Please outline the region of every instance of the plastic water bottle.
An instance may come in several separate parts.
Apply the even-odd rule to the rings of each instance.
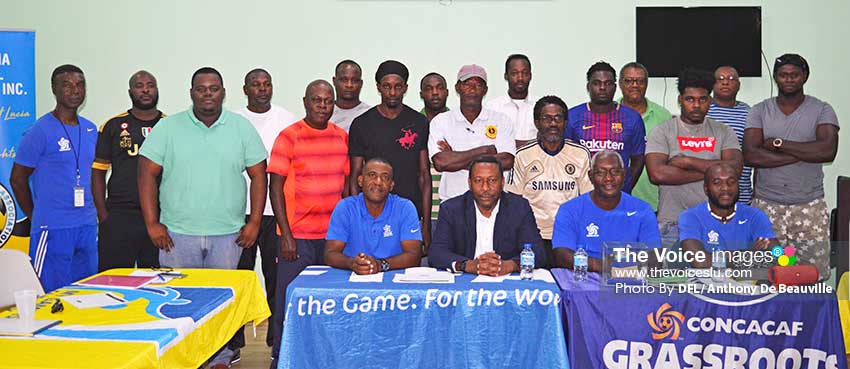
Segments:
[[[579,245],[575,253],[574,252],[573,263],[574,265],[573,270],[576,281],[584,281],[588,279],[588,256],[583,246]]]
[[[530,243],[524,243],[523,250],[520,255],[520,276],[522,280],[533,280],[533,272],[535,261],[535,256],[534,252]]]
[[[717,276],[721,275],[722,271],[727,268],[726,253],[719,249],[712,248],[712,268],[714,271],[713,275],[717,275]]]

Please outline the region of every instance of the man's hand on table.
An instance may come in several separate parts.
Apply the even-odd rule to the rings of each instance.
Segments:
[[[360,253],[352,259],[351,269],[357,274],[360,275],[375,274],[380,272],[380,265],[374,257],[365,255],[364,253]]]
[[[503,261],[499,255],[494,252],[487,252],[475,260],[476,264],[476,274],[491,276],[499,276],[508,274],[518,270],[517,264],[512,260]],[[467,269],[469,269],[469,262],[467,265]]]

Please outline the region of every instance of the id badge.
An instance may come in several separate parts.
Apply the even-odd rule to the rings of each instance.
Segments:
[[[74,207],[83,207],[84,205],[84,194],[85,192],[83,187],[79,186],[75,186],[74,189]]]

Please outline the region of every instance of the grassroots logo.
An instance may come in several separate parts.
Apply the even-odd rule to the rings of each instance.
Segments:
[[[485,133],[487,138],[491,139],[495,139],[497,135],[497,127],[494,125],[488,125],[486,128]]]
[[[598,233],[599,227],[592,222],[586,228],[587,232],[586,237],[599,237]]]
[[[706,243],[718,245],[719,243],[719,233],[714,230],[711,230],[708,234],[708,242]]]
[[[771,250],[772,255],[777,258],[777,262],[779,266],[792,266],[796,264],[796,250],[794,246],[790,245],[783,247],[776,245]]]
[[[653,331],[652,336],[653,340],[659,340],[667,338],[674,340],[679,339],[680,329],[680,325],[684,323],[685,318],[683,314],[673,310],[669,303],[665,303],[654,313],[649,313],[647,316],[647,320]]]
[[[9,239],[13,233],[17,217],[15,203],[13,198],[4,185],[0,184],[0,198],[3,209],[3,227],[1,232],[0,230],[0,247],[2,247]]]
[[[59,151],[61,152],[70,151],[70,141],[67,139],[63,137],[61,137],[59,141],[57,141],[58,146],[59,144]]]

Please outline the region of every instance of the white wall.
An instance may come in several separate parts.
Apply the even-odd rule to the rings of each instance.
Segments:
[[[81,0],[0,0],[0,28],[36,29],[37,109],[39,115],[50,110],[54,104],[49,88],[49,74],[58,64],[73,63],[84,69],[88,82],[88,98],[82,114],[99,123],[130,106],[125,90],[129,76],[138,69],[148,69],[159,78],[161,110],[171,113],[188,108],[189,75],[200,66],[211,65],[222,71],[229,94],[226,106],[233,109],[245,103],[240,87],[245,71],[262,66],[272,73],[276,88],[274,102],[302,115],[301,98],[307,82],[319,78],[330,79],[336,62],[348,57],[357,61],[364,67],[364,100],[373,104],[379,100],[372,82],[376,66],[385,59],[398,59],[411,70],[411,86],[406,103],[419,110],[418,81],[426,72],[437,71],[452,79],[461,64],[479,63],[490,72],[490,96],[503,94],[507,86],[501,78],[505,56],[517,52],[528,54],[533,64],[532,94],[558,94],[571,105],[585,101],[584,74],[591,63],[604,59],[616,67],[634,59],[634,19],[636,6],[762,6],[764,51],[772,67],[772,59],[785,52],[798,52],[807,58],[813,70],[805,91],[833,104],[845,128],[841,130],[842,144],[837,161],[826,168],[827,200],[835,206],[834,180],[839,173],[850,175],[847,145],[850,104],[850,76],[846,71],[850,63],[845,36],[850,35],[850,3],[846,0],[677,1],[623,0],[499,0],[396,0],[374,1],[342,0],[159,0],[137,1]],[[770,80],[764,77],[743,79],[739,99],[753,104],[769,96]],[[711,24],[680,30],[692,36],[695,47],[712,32]],[[650,81],[649,98],[661,103],[664,87],[662,78]],[[675,78],[669,78],[664,106],[675,112]],[[452,91],[448,104],[458,104]]]

